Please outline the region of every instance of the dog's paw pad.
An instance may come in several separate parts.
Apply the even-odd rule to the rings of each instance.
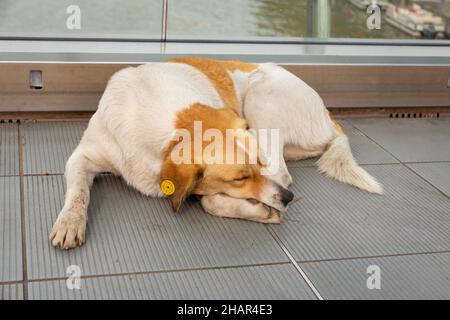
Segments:
[[[86,219],[82,217],[69,214],[66,214],[59,217],[58,218],[52,228],[49,238],[53,246],[58,248],[67,250],[79,246],[83,245],[85,241]]]

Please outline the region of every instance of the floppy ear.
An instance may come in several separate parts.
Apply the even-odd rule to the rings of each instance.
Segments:
[[[201,177],[202,170],[201,166],[192,164],[176,164],[171,161],[169,156],[164,163],[161,171],[160,182],[160,186],[162,186],[164,180],[169,180],[168,184],[173,184],[174,189],[172,194],[169,195],[172,205],[173,210],[178,213],[183,203],[197,184]],[[166,195],[167,193],[162,190]]]

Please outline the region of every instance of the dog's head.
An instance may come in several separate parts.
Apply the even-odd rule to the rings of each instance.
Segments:
[[[248,130],[246,122],[230,109],[214,109],[200,104],[196,104],[178,114],[176,129],[182,129],[170,146],[161,170],[161,181],[168,180],[173,183],[174,189],[170,197],[174,211],[178,212],[183,202],[190,194],[203,195],[225,194],[235,198],[248,199],[254,199],[280,211],[285,211],[287,205],[293,198],[292,192],[286,189],[263,174],[265,165],[261,158],[256,139]]]

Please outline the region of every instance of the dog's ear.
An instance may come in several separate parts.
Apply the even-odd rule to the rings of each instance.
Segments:
[[[201,178],[203,170],[200,165],[190,164],[176,164],[171,161],[169,156],[164,163],[161,171],[160,186],[164,194],[168,195],[171,201],[173,210],[178,213],[183,203],[195,187]]]

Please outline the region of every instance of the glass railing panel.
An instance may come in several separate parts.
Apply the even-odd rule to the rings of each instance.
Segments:
[[[394,0],[330,0],[331,19],[330,38],[379,39],[436,40],[445,40],[448,36],[450,17],[450,1],[446,0],[420,1]]]
[[[204,38],[243,38],[290,37],[305,37],[307,30],[307,0],[211,0],[206,1],[192,0],[170,0],[168,8],[168,39],[183,38],[199,39]]]
[[[26,37],[53,38],[57,37],[70,38],[144,38],[160,39],[162,26],[162,0],[134,0],[128,1],[118,0],[0,0],[0,37]]]

